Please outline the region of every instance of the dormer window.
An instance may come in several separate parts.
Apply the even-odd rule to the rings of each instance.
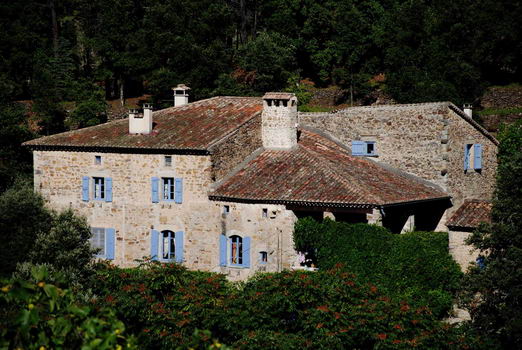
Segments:
[[[357,156],[375,156],[377,155],[376,150],[376,142],[374,141],[363,141],[356,140],[352,141],[352,155]]]

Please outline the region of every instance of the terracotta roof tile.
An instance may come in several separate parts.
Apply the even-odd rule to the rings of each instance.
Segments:
[[[478,200],[465,200],[463,204],[458,208],[448,221],[446,225],[449,227],[470,228],[477,228],[480,223],[491,223],[491,216],[492,204],[490,201]]]
[[[181,106],[164,109],[153,113],[153,132],[148,135],[131,135],[128,131],[128,119],[119,120],[95,126],[44,137],[27,142],[23,145],[32,146],[93,147],[124,148],[159,149],[206,150],[211,145],[262,111],[262,102],[261,98],[239,97],[216,97]]]
[[[292,94],[294,93],[275,92],[267,92],[263,97],[263,99],[270,99],[289,100],[296,95]]]
[[[353,206],[376,206],[413,201],[449,198],[447,194],[423,180],[417,180],[412,176],[380,166],[377,162],[361,157],[354,157],[344,148],[324,137],[307,130],[302,130],[298,146],[288,151],[265,150],[249,162],[234,175],[226,180],[210,195],[210,199],[223,200],[281,201],[339,204]]]

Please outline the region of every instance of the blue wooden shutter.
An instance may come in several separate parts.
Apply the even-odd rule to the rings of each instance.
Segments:
[[[87,176],[83,176],[82,179],[82,200],[85,201],[89,201],[89,177]]]
[[[365,143],[364,141],[352,141],[352,155],[363,155],[366,153],[364,149]]]
[[[183,254],[184,242],[184,233],[183,231],[179,231],[175,233],[175,258],[176,262],[182,263],[184,258]]]
[[[151,256],[152,260],[158,260],[158,256],[159,236],[159,231],[155,230],[151,230],[150,232],[151,238]]]
[[[175,203],[181,204],[182,203],[183,193],[183,179],[181,178],[175,178]]]
[[[220,257],[220,265],[222,266],[226,266],[227,264],[227,237],[224,235],[220,235],[220,243],[219,247]]]
[[[478,170],[482,168],[482,145],[480,144],[474,144],[474,169]]]
[[[106,178],[105,179],[105,201],[108,202],[112,202],[112,193],[113,195],[112,186],[112,178],[108,177]]]
[[[159,187],[159,178],[155,177],[152,177],[151,180],[151,192],[152,202],[154,203],[158,203],[159,201],[159,195],[158,191]]]
[[[248,268],[249,266],[250,268],[250,248],[251,238],[249,237],[244,237],[243,240],[243,266]]]
[[[106,228],[105,231],[106,254],[106,259],[113,260],[114,260],[115,256],[115,229],[113,228]]]
[[[469,167],[469,146],[470,145],[466,144],[464,146],[464,170],[467,170]]]

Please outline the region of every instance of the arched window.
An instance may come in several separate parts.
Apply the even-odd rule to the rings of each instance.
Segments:
[[[159,256],[160,256],[162,260],[174,260],[175,258],[175,233],[171,231],[167,230],[161,232],[161,240]]]
[[[230,263],[236,265],[242,265],[243,263],[243,238],[237,235],[235,235],[230,237]]]

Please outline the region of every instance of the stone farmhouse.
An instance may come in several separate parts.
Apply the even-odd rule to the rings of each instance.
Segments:
[[[34,153],[34,189],[41,193],[51,207],[58,209],[70,208],[87,218],[93,233],[92,243],[100,249],[100,258],[111,259],[117,265],[132,266],[136,260],[148,256],[161,261],[178,261],[189,268],[226,273],[232,279],[243,279],[258,271],[275,271],[301,267],[292,241],[293,225],[298,218],[308,216],[355,223],[362,222],[383,225],[398,234],[412,229],[450,231],[450,250],[463,267],[475,259],[463,241],[479,222],[488,220],[495,176],[497,140],[465,113],[449,102],[353,107],[327,113],[301,113],[297,111],[297,98],[291,93],[267,93],[263,98],[245,97],[217,97],[188,103],[188,88],[182,85],[175,89],[175,107],[155,111],[146,103],[142,111],[131,110],[127,119],[40,138],[25,143]]]

